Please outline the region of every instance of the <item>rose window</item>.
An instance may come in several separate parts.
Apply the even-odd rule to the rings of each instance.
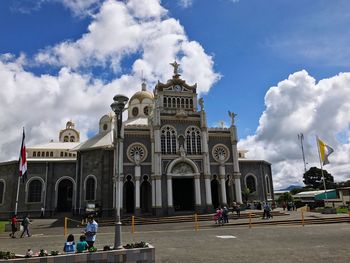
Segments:
[[[214,159],[218,162],[222,163],[227,161],[229,157],[229,152],[228,148],[224,145],[219,144],[221,145],[216,145],[213,149],[212,154]]]
[[[130,161],[136,163],[137,163],[141,162],[145,160],[147,156],[147,151],[144,145],[136,143],[137,144],[133,144],[128,147],[128,152],[127,156]]]

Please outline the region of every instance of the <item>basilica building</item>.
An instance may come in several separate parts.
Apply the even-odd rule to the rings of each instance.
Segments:
[[[229,111],[230,127],[208,127],[203,99],[197,97],[197,84],[191,85],[181,78],[178,69],[179,64],[173,62],[174,75],[164,83],[158,82],[151,93],[143,82],[140,89],[130,98],[127,108],[127,118],[122,124],[120,138],[117,143],[121,154],[116,158],[115,114],[110,112],[100,118],[98,133],[84,142],[80,142],[80,135],[73,121],[69,121],[66,126],[59,134],[59,142],[51,142],[41,145],[27,147],[29,177],[25,183],[20,185],[18,209],[19,213],[39,213],[43,207],[47,216],[62,212],[83,214],[88,204],[93,204],[101,209],[103,215],[111,216],[116,205],[116,185],[115,167],[119,168],[120,186],[120,203],[122,215],[151,215],[160,216],[194,212],[201,213],[211,212],[218,206],[229,206],[234,202],[273,200],[273,186],[271,170],[271,164],[263,160],[250,160],[245,157],[246,149],[237,149],[237,129],[235,125],[235,114]],[[18,161],[0,162],[0,214],[7,215],[14,212],[17,185]],[[250,192],[247,196],[246,189]]]

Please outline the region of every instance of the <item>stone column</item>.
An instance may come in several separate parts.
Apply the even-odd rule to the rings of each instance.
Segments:
[[[222,205],[227,205],[226,191],[225,176],[225,167],[223,163],[219,168],[219,176],[221,188],[221,201]]]
[[[237,142],[237,131],[235,125],[231,125],[230,129],[231,135],[232,150],[233,158],[233,165],[234,173],[233,173],[235,180],[235,186],[236,198],[236,202],[241,203],[242,203],[241,181],[240,179],[241,177],[241,173],[240,173],[238,157]]]
[[[195,190],[195,200],[196,210],[199,210],[201,206],[201,201],[200,184],[200,176],[201,175],[197,174],[194,176]]]
[[[211,186],[210,177],[209,175],[205,175],[205,184],[206,200],[206,205],[208,206],[212,206],[212,201],[211,190]]]
[[[167,192],[168,206],[168,210],[173,208],[173,199],[172,182],[172,177],[173,176],[169,175],[167,177]]]
[[[157,176],[155,177],[156,183],[155,182],[156,186],[156,209],[162,209],[162,204],[161,187],[161,176]]]
[[[135,165],[135,214],[140,214],[140,184],[141,172],[141,168],[138,164],[136,167]]]
[[[206,209],[208,213],[213,211],[212,200],[211,192],[210,173],[211,175],[210,168],[209,150],[208,145],[209,137],[208,133],[206,117],[206,114],[204,110],[204,103],[203,99],[200,99],[199,102],[201,109],[200,113],[201,117],[201,131],[202,129],[201,135],[202,143],[203,165],[203,169],[205,184],[206,205]]]

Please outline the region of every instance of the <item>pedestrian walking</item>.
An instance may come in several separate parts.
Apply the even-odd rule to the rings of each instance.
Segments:
[[[17,230],[17,218],[15,213],[11,218],[11,232],[9,236],[12,238],[16,238],[15,235],[15,234]]]
[[[229,223],[228,216],[228,212],[229,212],[226,206],[224,206],[222,215],[223,217],[223,222],[225,223]]]
[[[23,238],[24,233],[26,232],[28,237],[30,237],[31,236],[29,232],[29,228],[30,220],[28,214],[23,218],[21,225],[23,226],[23,231],[20,237]]]
[[[98,225],[96,221],[95,221],[93,216],[91,214],[88,218],[88,222],[85,229],[86,242],[88,243],[88,247],[90,248],[93,247],[94,243],[96,239],[96,234],[98,229]]]

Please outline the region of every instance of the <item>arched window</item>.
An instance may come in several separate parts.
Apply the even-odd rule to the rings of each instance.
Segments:
[[[87,201],[91,201],[95,200],[95,183],[96,183],[94,178],[93,177],[89,177],[86,181],[86,187],[85,198]]]
[[[165,96],[163,99],[163,107],[167,107],[167,99]]]
[[[40,157],[40,152],[39,153],[38,151],[37,156]]]
[[[184,99],[185,98],[181,98],[181,107],[184,108],[185,107],[184,104],[185,106]]]
[[[60,152],[60,156],[63,157],[63,152]]]
[[[161,131],[161,149],[163,154],[176,154],[177,143],[176,136],[176,131],[173,127],[169,126],[164,126]]]
[[[53,157],[53,152],[50,152],[50,157]]]
[[[186,150],[188,154],[201,154],[201,135],[199,127],[191,126],[186,129]]]
[[[46,157],[49,157],[49,152],[46,152]]]
[[[29,184],[28,201],[29,202],[41,202],[42,187],[42,183],[40,180],[34,179]]]
[[[70,142],[75,142],[75,137],[74,136],[70,136]]]
[[[246,186],[250,191],[251,193],[256,191],[256,182],[254,176],[250,175],[249,174],[246,178]]]
[[[43,158],[45,156],[45,152],[42,152],[41,155]]]
[[[2,180],[0,180],[0,204],[3,204],[4,202],[5,186],[5,182]]]
[[[68,136],[64,136],[64,142],[68,142],[69,141],[69,137]]]
[[[36,152],[33,152],[33,157],[36,157]]]

